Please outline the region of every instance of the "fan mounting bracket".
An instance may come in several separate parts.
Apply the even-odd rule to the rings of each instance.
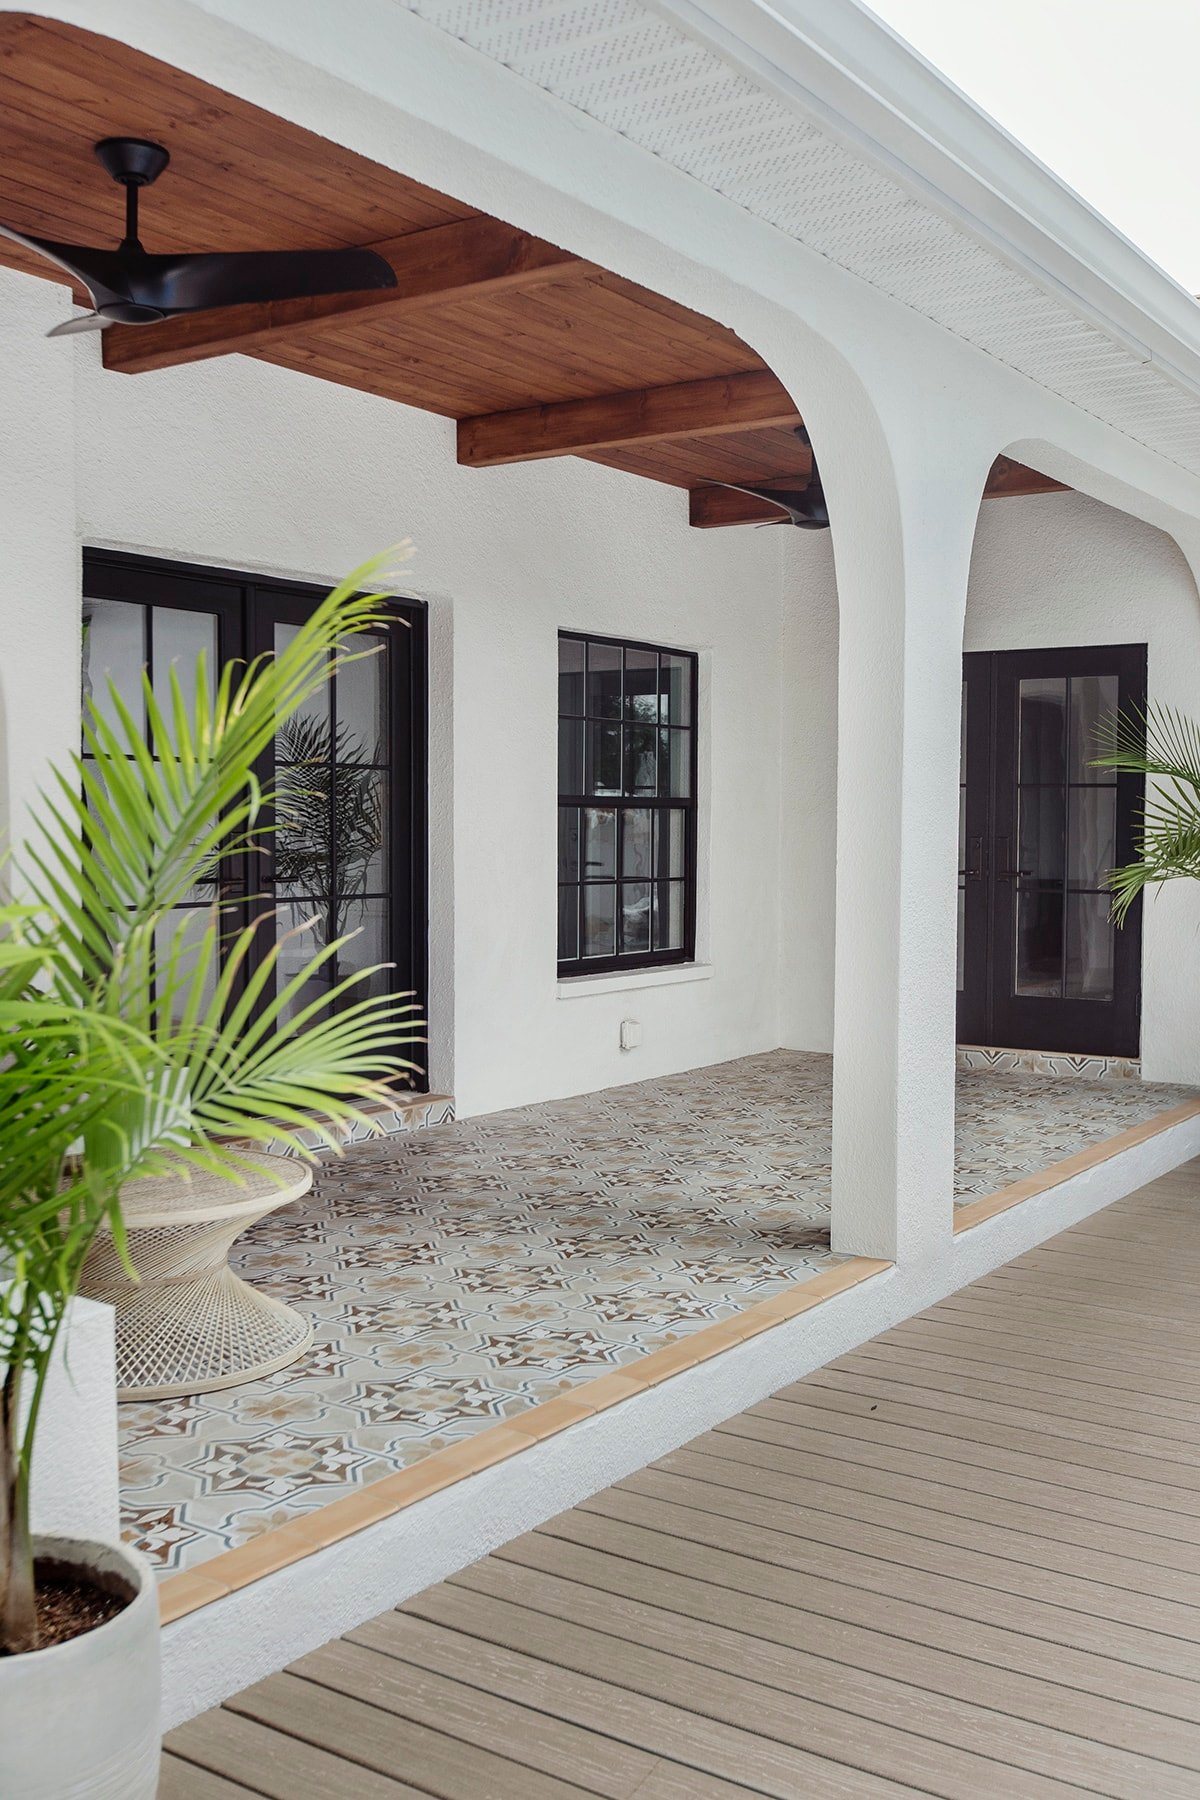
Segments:
[[[168,165],[170,158],[166,148],[154,142],[134,138],[112,137],[96,142],[93,152],[112,179],[125,186],[138,188],[152,184]]]

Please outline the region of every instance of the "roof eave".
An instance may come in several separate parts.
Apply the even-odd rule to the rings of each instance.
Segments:
[[[1035,283],[1171,379],[1200,395],[1200,305],[1194,297],[857,0],[649,0],[652,7],[778,97],[797,107]]]

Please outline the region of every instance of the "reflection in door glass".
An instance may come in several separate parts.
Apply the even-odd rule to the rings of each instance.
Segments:
[[[1114,937],[1108,896],[1103,894],[1072,892],[1067,897],[1067,948],[1064,989],[1067,998],[1107,1001],[1112,998]]]
[[[1095,769],[1091,766],[1102,747],[1102,733],[1110,726],[1118,710],[1118,677],[1114,674],[1095,676],[1075,676],[1071,677],[1070,742],[1070,778],[1072,782],[1091,782],[1105,778],[1105,771]]]
[[[83,605],[83,703],[107,723],[119,729],[118,717],[110,696],[110,683],[114,686],[141,726],[141,675],[146,658],[145,637],[146,608],[140,604],[85,598]]]
[[[156,703],[170,722],[172,718],[171,672],[173,668],[181,690],[187,716],[194,717],[199,656],[204,654],[207,685],[210,699],[215,691],[218,657],[217,619],[214,614],[155,606],[151,611],[153,687]]]
[[[1016,913],[1016,993],[1026,997],[1059,998],[1062,992],[1063,916],[1063,897],[1060,886],[1021,883]]]
[[[1062,783],[1065,772],[1067,678],[1027,678],[1020,682],[1019,707],[1019,778],[1022,785],[1040,782]]]
[[[1013,990],[1018,996],[1110,1001],[1113,994],[1114,934],[1105,880],[1116,859],[1116,787],[1110,772],[1093,767],[1100,729],[1117,707],[1117,678],[1105,675],[1022,679],[1018,691],[1018,792],[1015,879],[1017,884]]]
[[[957,946],[957,989],[961,993],[965,982],[966,944],[965,940],[966,882],[967,717],[968,694],[967,684],[964,679],[961,690],[960,732],[959,832],[958,839]]]
[[[388,927],[388,863],[389,771],[379,766],[386,722],[387,668],[385,640],[374,639],[379,651],[335,670],[334,680],[278,725],[275,741],[276,827],[273,846],[276,898],[298,903],[281,911],[282,930],[291,931],[303,918],[313,923],[298,939],[287,938],[280,962],[281,976],[319,948],[349,939],[327,963],[311,994],[298,996],[296,1006],[334,986],[353,971],[385,960],[383,947]],[[277,621],[273,627],[276,654],[294,638],[297,626]],[[350,1005],[371,990],[366,983],[345,999]]]

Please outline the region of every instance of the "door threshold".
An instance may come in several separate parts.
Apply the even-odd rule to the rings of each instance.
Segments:
[[[956,1046],[956,1067],[960,1070],[987,1070],[997,1073],[1039,1074],[1057,1078],[1070,1077],[1091,1080],[1141,1080],[1141,1061],[1136,1058],[1040,1050],[960,1044]]]

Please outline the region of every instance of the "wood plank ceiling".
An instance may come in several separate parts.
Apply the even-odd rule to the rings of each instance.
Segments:
[[[114,41],[30,14],[0,16],[0,221],[20,230],[69,241],[114,245],[120,235],[122,198],[91,153],[96,140],[113,134],[150,138],[168,146],[172,165],[143,201],[143,238],[150,251],[229,250],[372,245],[392,262],[398,285],[372,294],[229,308],[156,325],[109,327],[102,340],[105,366],[134,375],[221,354],[241,353],[458,420],[458,461],[476,467],[570,453],[688,491],[691,523],[701,526],[782,521],[779,508],[716,483],[803,485],[812,468],[794,401],[759,357],[728,328]],[[1017,464],[994,469],[988,493],[1042,492],[1060,485]],[[51,264],[0,237],[0,262],[54,280]]]

